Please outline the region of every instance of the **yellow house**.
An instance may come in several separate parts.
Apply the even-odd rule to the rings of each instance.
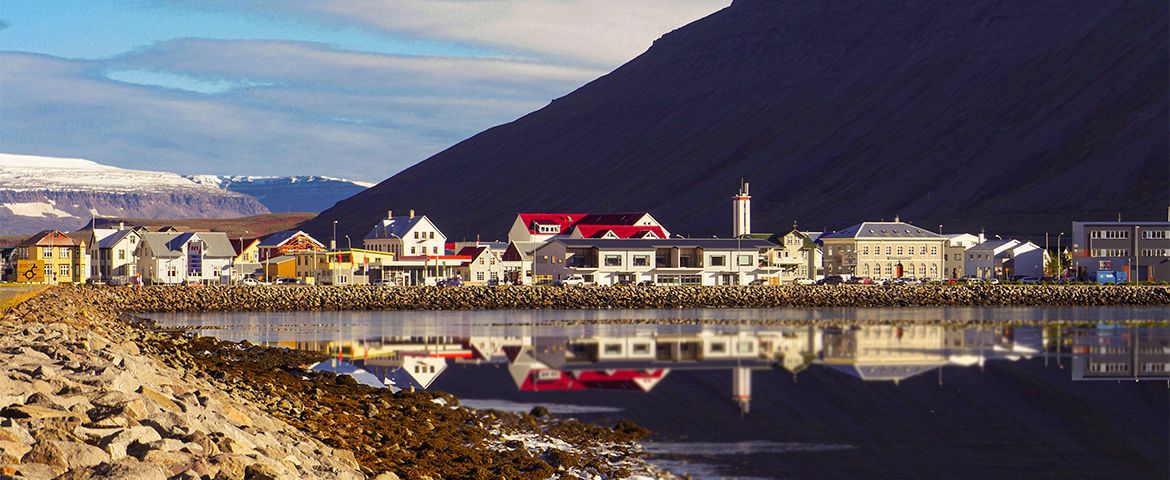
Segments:
[[[288,279],[293,279],[297,278],[296,257],[293,255],[284,255],[269,259],[265,259],[261,261],[261,266],[263,274],[263,280],[267,282],[273,282],[283,278]]]
[[[380,266],[390,264],[394,258],[394,253],[361,249],[349,249],[351,250],[324,252],[300,252],[295,254],[296,278],[303,279],[307,283],[318,284],[345,285],[359,283],[366,283],[355,278],[362,275],[369,270],[370,266]]]
[[[73,238],[57,230],[45,230],[20,243],[13,253],[16,265],[14,281],[20,283],[46,283],[50,284],[81,283],[89,278],[89,258],[84,241]]]

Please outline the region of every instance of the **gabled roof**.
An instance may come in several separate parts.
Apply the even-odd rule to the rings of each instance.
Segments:
[[[485,246],[469,246],[461,249],[456,255],[459,256],[469,256],[470,258],[467,263],[474,261],[477,257],[489,248]]]
[[[26,239],[18,245],[22,247],[37,246],[76,246],[80,245],[81,241],[57,230],[56,229],[42,231]]]
[[[171,248],[172,241],[180,235],[174,232],[142,232],[140,235],[144,243],[151,251],[153,255],[158,258],[176,258],[180,255],[179,251]]]
[[[125,230],[119,230],[100,239],[98,243],[98,248],[112,248],[127,237],[132,235],[136,235],[136,231],[127,229]]]
[[[240,255],[243,251],[248,249],[260,242],[260,238],[245,238],[243,239],[230,239],[231,244],[236,255]]]
[[[820,239],[846,238],[867,239],[901,239],[905,238],[916,239],[944,239],[941,235],[904,222],[863,222],[839,231],[822,235]]]
[[[202,240],[206,246],[203,256],[210,257],[230,258],[236,256],[226,233],[220,232],[145,232],[140,234],[143,240],[149,247],[156,258],[176,258],[182,255],[183,246],[194,238]]]
[[[525,227],[530,233],[539,234],[533,227],[534,224],[547,225],[558,225],[560,233],[565,233],[572,225],[588,214],[580,213],[520,213],[518,216]]]
[[[543,242],[514,242],[509,245],[507,249],[501,257],[502,261],[527,261],[531,259],[533,253],[539,246],[543,245]]]
[[[660,226],[639,226],[615,224],[585,224],[581,222],[572,227],[572,230],[578,231],[583,238],[604,238],[607,232],[612,232],[619,238],[645,238],[648,232],[652,232],[658,238],[666,238],[666,234]]]
[[[412,218],[408,216],[397,216],[380,220],[363,239],[394,238],[403,238],[426,216],[420,215]]]
[[[649,212],[628,212],[624,213],[610,213],[588,214],[578,220],[577,225],[622,225],[633,226],[641,219],[646,216]]]
[[[324,248],[324,245],[308,234],[300,230],[286,230],[267,235],[261,240],[260,247],[277,247],[281,246],[300,235],[306,237],[311,240],[314,244]]]

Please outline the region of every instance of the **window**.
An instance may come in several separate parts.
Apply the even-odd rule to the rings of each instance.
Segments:
[[[869,276],[870,274],[870,268],[869,264],[865,264],[862,268],[862,275],[865,276]]]
[[[54,258],[53,257],[53,250],[50,246],[49,248],[43,248],[42,251],[43,258],[48,259]]]
[[[920,249],[920,255],[926,255],[927,253],[927,247],[926,245],[922,245]]]
[[[481,265],[485,265],[485,260],[486,259],[480,258],[478,262]]]
[[[647,343],[637,343],[632,345],[632,354],[650,354],[650,345]]]
[[[938,254],[938,247],[936,246],[932,246],[930,249],[930,255],[933,256],[937,256]]]
[[[1142,256],[1149,257],[1170,257],[1170,249],[1142,249]]]
[[[739,266],[751,266],[753,262],[753,255],[738,255],[737,262]]]
[[[754,344],[749,341],[741,341],[737,342],[736,349],[737,353],[744,354],[751,354],[754,350]]]
[[[1094,257],[1125,257],[1129,256],[1129,249],[1092,249],[1090,254]]]
[[[637,255],[632,258],[632,266],[643,267],[649,266],[649,255]]]
[[[622,344],[604,344],[604,353],[608,355],[617,355],[621,354],[622,350]]]
[[[604,255],[604,266],[622,266],[622,260],[620,255]]]
[[[701,284],[701,275],[681,275],[679,279],[682,285],[696,285]]]
[[[70,258],[71,254],[68,248],[66,247],[60,247],[60,258]]]
[[[64,277],[69,277],[70,275],[70,266],[68,265],[60,265],[59,271],[61,276]]]
[[[869,247],[867,246],[863,246],[862,249],[862,255],[869,255]]]
[[[898,246],[896,250],[897,254],[897,255],[901,256],[904,255],[904,250],[902,246]]]
[[[432,247],[432,254],[438,255],[438,247],[436,246],[437,247]]]
[[[714,256],[714,255],[710,257],[710,266],[722,266],[726,265],[726,258],[723,256]]]
[[[1090,238],[1095,239],[1129,239],[1129,230],[1095,230],[1090,232]]]
[[[118,259],[120,260],[124,260],[125,258],[125,250],[119,250],[118,253]]]
[[[44,265],[43,269],[43,273],[46,280],[52,278],[53,274],[52,265]]]
[[[411,255],[415,255],[416,253],[416,247],[411,246],[413,247],[410,248],[410,253]]]
[[[710,352],[715,353],[724,353],[727,351],[727,347],[726,343],[722,342],[714,342],[710,344]]]
[[[886,246],[885,250],[885,254],[888,255],[892,255],[892,247],[890,246]]]
[[[1170,230],[1142,230],[1142,239],[1165,239],[1170,238]]]
[[[479,281],[484,281],[484,272],[477,272],[476,276],[476,280]]]
[[[891,264],[886,264],[884,268],[884,274],[887,276],[892,275],[893,271],[893,265]]]

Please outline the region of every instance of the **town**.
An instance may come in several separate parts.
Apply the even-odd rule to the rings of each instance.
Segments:
[[[857,283],[988,282],[1034,283],[1075,281],[1103,283],[1170,282],[1170,221],[1074,221],[1069,232],[1058,232],[1047,244],[976,233],[941,233],[899,219],[867,221],[832,232],[805,231],[794,225],[786,231],[753,232],[749,184],[743,181],[732,199],[732,236],[723,238],[692,238],[672,232],[650,213],[518,213],[504,242],[450,242],[431,218],[411,210],[397,216],[391,209],[355,246],[347,235],[342,249],[335,234],[326,243],[300,230],[287,230],[256,238],[231,238],[222,231],[178,231],[172,227],[152,229],[124,224],[91,226],[67,233],[57,230],[42,231],[13,247],[0,249],[0,263],[5,281],[33,284],[105,283],[114,285],[275,284],[408,286],[417,285],[709,285],[714,286]]]

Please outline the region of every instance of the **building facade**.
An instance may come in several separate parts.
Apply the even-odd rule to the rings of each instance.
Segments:
[[[540,245],[534,254],[536,280],[556,282],[579,275],[585,283],[601,285],[649,282],[662,285],[741,285],[778,277],[783,267],[771,261],[775,256],[776,245],[765,240],[747,239],[672,239],[657,241],[630,239],[559,239]]]
[[[410,210],[407,216],[393,216],[393,212],[389,211],[386,218],[376,223],[363,239],[363,249],[390,253],[398,257],[437,256],[445,255],[446,237],[426,215],[416,216],[414,211]]]
[[[460,250],[456,255],[470,258],[460,266],[458,272],[464,282],[469,284],[480,285],[491,283],[502,283],[506,281],[504,270],[504,264],[500,254],[496,251],[485,246],[469,246]]]
[[[45,230],[21,242],[12,253],[12,261],[16,267],[12,281],[19,283],[32,283],[55,284],[84,283],[89,277],[89,257],[86,242],[56,230]]]
[[[138,271],[144,283],[155,284],[179,284],[186,283],[225,284],[231,282],[232,260],[236,254],[226,234],[221,232],[143,232],[136,253],[138,260]]]
[[[1092,278],[1098,271],[1124,272],[1130,281],[1170,281],[1170,222],[1073,222],[1072,230],[1071,249],[1073,266],[1066,275],[1083,279]]]
[[[1009,280],[1015,277],[1032,277],[1039,278],[1043,276],[1045,261],[1048,255],[1043,249],[1031,242],[1024,242],[1012,239],[1004,240],[999,239],[986,241],[968,249],[964,253],[965,257],[964,276],[968,278]]]
[[[965,233],[944,235],[946,239],[944,251],[944,273],[941,279],[957,279],[963,277],[965,273],[966,250],[979,244],[985,241],[983,234],[977,235]]]
[[[944,268],[943,255],[946,240],[943,236],[897,220],[893,222],[864,222],[840,231],[822,235],[819,240],[823,244],[825,274],[874,278],[893,278],[912,277],[920,279],[940,279]]]

